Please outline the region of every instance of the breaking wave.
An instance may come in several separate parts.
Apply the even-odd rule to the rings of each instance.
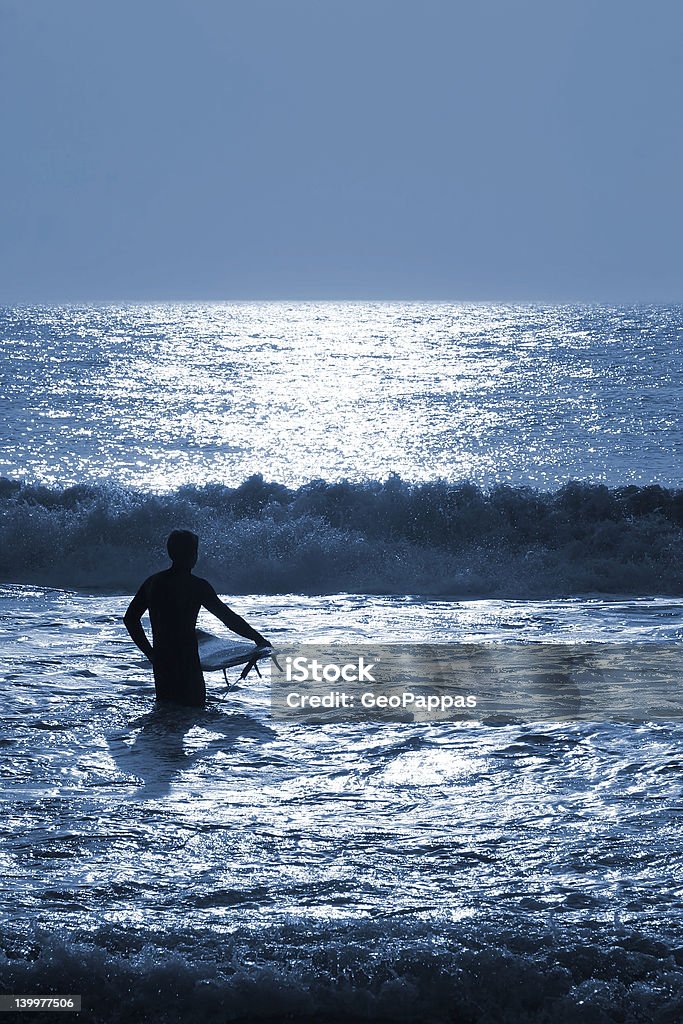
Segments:
[[[86,1019],[94,1024],[207,1022],[288,1021],[298,1024],[359,1024],[363,1021],[488,1024],[670,1024],[683,1014],[683,972],[680,947],[636,933],[607,934],[595,929],[538,929],[520,921],[514,929],[400,924],[386,920],[349,925],[275,926],[258,935],[238,928],[230,933],[141,933],[110,927],[89,935],[0,935],[0,965],[6,990],[17,993],[81,993]],[[28,1023],[46,1014],[21,1014]]]
[[[656,486],[615,488],[575,481],[552,493],[521,486],[499,485],[486,492],[469,482],[408,483],[395,475],[382,482],[316,481],[291,489],[255,474],[235,488],[220,485],[184,486],[171,493],[152,494],[108,484],[49,487],[0,478],[0,572],[6,581],[130,591],[145,576],[166,564],[164,541],[171,528],[188,527],[201,535],[199,570],[226,593],[321,593],[342,592],[440,595],[452,597],[548,597],[590,593],[635,594],[673,594],[682,591],[683,569],[679,555],[683,536],[683,491]]]

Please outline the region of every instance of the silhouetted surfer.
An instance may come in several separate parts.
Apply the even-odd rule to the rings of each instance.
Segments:
[[[133,641],[152,663],[157,699],[187,706],[203,706],[206,698],[205,684],[200,662],[195,631],[199,609],[203,606],[223,622],[230,630],[261,645],[268,645],[268,641],[222,601],[208,582],[192,574],[198,552],[198,537],[188,530],[174,530],[167,540],[167,550],[172,562],[171,567],[148,578],[139,589],[125,613],[124,622]],[[149,609],[153,638],[151,645],[141,623],[142,615]]]

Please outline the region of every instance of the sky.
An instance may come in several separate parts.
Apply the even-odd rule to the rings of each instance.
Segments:
[[[683,130],[682,3],[674,0],[248,0],[0,0],[0,303],[284,299],[671,302],[683,301]]]

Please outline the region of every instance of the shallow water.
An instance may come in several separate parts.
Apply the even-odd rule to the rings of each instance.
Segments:
[[[383,723],[292,725],[271,718],[267,684],[253,677],[226,696],[221,674],[211,675],[208,711],[153,711],[150,674],[121,629],[122,598],[6,586],[2,596],[2,662],[6,696],[2,719],[4,934],[4,977],[24,989],[63,971],[102,1019],[124,1019],[126,998],[144,1015],[154,998],[139,973],[156,977],[159,1019],[190,1019],[198,1004],[217,1020],[291,1012],[299,1019],[338,1019],[383,1014],[390,1019],[448,1019],[448,1005],[499,1020],[524,1020],[499,977],[501,971],[538,1018],[540,999],[550,1020],[638,1019],[609,1016],[616,1006],[647,1007],[657,1015],[681,988],[680,823],[683,770],[681,722],[619,724],[550,722],[511,725]],[[331,598],[254,597],[231,602],[278,643],[290,639],[340,640],[352,620],[357,638],[521,640],[607,637],[663,644],[682,636],[682,601],[447,602],[338,595]],[[118,1009],[102,1008],[100,986],[108,985]]]

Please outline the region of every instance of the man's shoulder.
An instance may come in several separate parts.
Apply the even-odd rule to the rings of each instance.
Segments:
[[[147,585],[160,580],[167,578],[169,574],[169,570],[163,570],[158,572],[151,575],[144,581],[143,586],[147,586]]]
[[[176,589],[179,585],[179,579],[170,568],[153,574],[147,578],[141,586],[140,590],[149,595],[162,592],[168,589]],[[207,580],[190,573],[180,581],[182,588],[196,594],[200,599],[206,596],[211,596],[215,594],[215,590]]]
[[[156,586],[164,583],[168,580],[169,574],[168,570],[163,570],[149,576],[140,587],[148,592]]]
[[[191,577],[197,590],[205,594],[212,594],[216,592],[208,580],[193,574]]]

